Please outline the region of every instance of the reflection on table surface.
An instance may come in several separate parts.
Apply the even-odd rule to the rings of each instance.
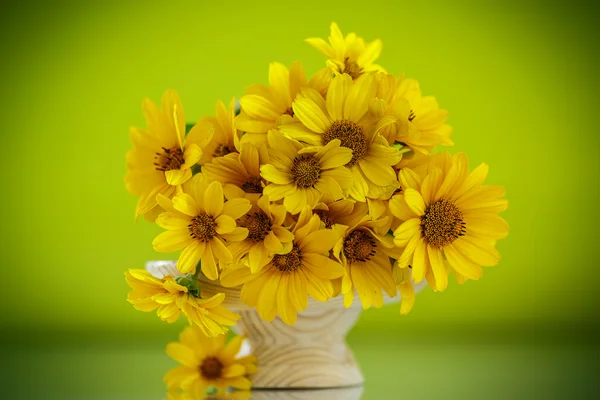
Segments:
[[[316,389],[303,390],[305,389],[279,390],[275,389],[263,390],[253,390],[249,400],[360,400],[363,393],[363,387],[352,387],[348,388]],[[208,396],[201,400],[238,400],[235,394],[218,397]]]
[[[421,399],[527,399],[596,398],[587,394],[600,390],[597,375],[600,365],[600,349],[597,340],[549,342],[511,338],[499,334],[464,338],[433,336],[425,336],[408,341],[392,337],[354,337],[349,341],[365,377],[364,387],[311,391],[255,390],[252,399],[369,400]],[[54,342],[43,343],[21,337],[3,340],[0,344],[4,367],[1,375],[4,392],[0,398],[15,400],[21,399],[68,400],[82,399],[91,400],[163,400],[167,394],[162,378],[166,371],[176,365],[163,351],[168,338],[113,338],[81,336],[59,336]]]

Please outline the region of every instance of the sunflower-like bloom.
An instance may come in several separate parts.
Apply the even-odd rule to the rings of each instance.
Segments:
[[[170,252],[182,249],[177,265],[178,270],[183,273],[195,273],[197,263],[201,261],[202,273],[211,280],[218,280],[218,269],[217,262],[226,264],[232,262],[232,255],[223,240],[234,242],[244,240],[248,234],[248,228],[237,227],[236,220],[249,211],[251,207],[249,200],[240,198],[224,202],[223,188],[220,182],[216,181],[208,185],[202,174],[197,174],[183,190],[183,192],[174,196],[172,200],[164,200],[165,212],[159,215],[156,221],[158,225],[167,230],[156,237],[153,242],[154,250],[161,252]]]
[[[221,100],[216,104],[215,111],[215,116],[209,116],[202,119],[191,129],[187,137],[188,142],[202,144],[203,152],[202,156],[197,162],[202,165],[208,163],[214,158],[222,157],[228,154],[239,152],[241,132],[235,128],[234,121],[236,115],[235,108],[235,99],[231,99],[228,109]]]
[[[337,24],[333,22],[330,28],[329,44],[320,38],[310,38],[305,41],[328,57],[327,65],[336,75],[345,73],[356,79],[363,74],[374,71],[384,71],[380,65],[374,64],[375,60],[380,56],[382,48],[382,42],[378,39],[370,43],[366,43],[364,39],[358,36],[354,33],[350,33],[344,38]]]
[[[378,197],[384,192],[393,192],[398,186],[395,173],[392,167],[400,161],[401,155],[399,150],[390,146],[386,139],[378,135],[378,127],[368,115],[368,105],[375,93],[376,87],[373,75],[365,75],[353,82],[349,75],[343,74],[334,78],[328,90],[326,100],[316,91],[305,88],[298,96],[293,105],[294,112],[300,122],[281,125],[280,131],[294,139],[314,145],[324,146],[336,139],[341,141],[341,146],[352,149],[352,157],[346,165],[353,172],[354,182],[349,194],[358,201],[366,201],[366,197]]]
[[[224,271],[221,282],[226,287],[236,286],[243,284],[240,296],[243,301],[250,306],[256,308],[261,318],[267,321],[272,321],[278,314],[283,321],[288,324],[295,324],[298,312],[306,309],[309,295],[318,301],[326,302],[335,294],[331,280],[341,277],[344,273],[343,267],[337,262],[326,256],[333,247],[339,238],[337,233],[330,229],[322,229],[320,218],[312,213],[309,207],[305,207],[298,217],[298,221],[293,230],[294,238],[292,247],[288,253],[275,255],[270,262],[257,273],[251,274],[249,268],[242,266]]]
[[[344,225],[336,225],[334,229],[339,234],[339,239],[333,250],[333,254],[345,266],[345,274],[342,279],[341,291],[344,295],[344,301],[347,308],[352,304],[355,288],[364,309],[374,306],[378,308],[384,306],[383,290],[392,298],[398,293],[392,272],[390,256],[394,255],[393,244],[390,236],[386,235],[388,225],[387,218],[372,220],[367,213],[367,206],[363,203],[359,203],[353,214],[347,217]],[[352,222],[357,220],[359,216],[363,216],[353,226]]]
[[[267,148],[265,144],[258,145],[258,147],[250,143],[243,143],[240,147],[240,153],[234,153],[221,157],[213,158],[212,162],[203,166],[202,169],[204,175],[210,181],[218,181],[223,183],[224,191],[227,198],[231,197],[230,193],[240,192],[230,186],[235,186],[247,194],[262,194],[265,184],[264,180],[260,175],[260,166],[268,163],[269,159]]]
[[[234,325],[240,316],[228,310],[220,304],[225,300],[225,294],[220,293],[208,298],[199,298],[189,291],[188,287],[179,284],[173,276],[168,275],[160,279],[153,276],[146,270],[133,269],[125,272],[127,284],[133,289],[128,295],[128,300],[137,310],[148,312],[158,309],[157,313],[160,318],[170,323],[174,322],[179,318],[180,313],[184,313],[190,323],[196,325],[198,330],[206,336],[214,336],[226,333],[229,330],[225,327]]]
[[[260,167],[262,177],[270,182],[264,190],[263,193],[269,196],[272,201],[283,199],[283,204],[290,213],[297,214],[307,205],[313,208],[318,202],[321,194],[329,192],[334,199],[341,199],[353,184],[353,174],[344,166],[352,159],[352,150],[340,146],[341,141],[337,139],[332,140],[323,147],[303,147],[301,143],[283,136],[280,132],[270,131],[268,135],[270,163]]]
[[[379,73],[375,75],[378,83],[377,97],[371,100],[369,106],[370,115],[376,118],[382,118],[381,128],[379,133],[387,139],[390,144],[397,142],[403,143],[416,153],[429,154],[437,145],[450,146],[454,144],[450,138],[453,131],[449,125],[445,124],[448,114],[446,110],[440,109],[434,96],[422,96],[419,84],[416,80],[412,79],[397,78],[392,74]]]
[[[292,104],[301,88],[310,87],[325,95],[332,78],[331,72],[326,68],[319,71],[307,82],[304,70],[300,62],[294,62],[288,70],[282,63],[271,63],[269,69],[269,86],[257,84],[247,88],[246,93],[240,100],[242,109],[240,114],[235,121],[237,128],[245,132],[241,142],[264,143],[267,139],[266,134],[269,130],[274,129],[283,124],[295,121]]]
[[[144,215],[152,221],[160,210],[156,199],[158,194],[171,198],[175,193],[177,188],[192,177],[191,167],[201,159],[203,147],[212,136],[212,130],[207,130],[204,137],[193,143],[184,139],[186,125],[182,106],[176,91],[168,90],[162,98],[162,108],[160,109],[149,99],[144,99],[143,108],[147,125],[146,130],[131,127],[130,138],[134,148],[127,153],[127,167],[128,171],[124,181],[129,192],[140,197],[135,211],[136,217]]]
[[[228,388],[247,390],[251,388],[251,382],[247,375],[256,373],[257,369],[256,365],[257,361],[256,357],[252,355],[238,357],[243,340],[242,336],[236,336],[227,343],[225,335],[212,338],[206,337],[203,332],[195,327],[186,327],[180,335],[180,341],[169,343],[166,349],[167,354],[182,365],[167,372],[164,377],[164,381],[170,390],[182,389],[190,394],[200,394],[211,387],[224,391]]]
[[[252,273],[257,272],[269,262],[270,262],[275,254],[288,253],[291,249],[294,236],[290,231],[283,226],[286,220],[287,213],[283,205],[271,204],[267,195],[263,195],[254,203],[250,211],[239,219],[239,225],[249,230],[248,237],[242,241],[231,243],[228,247],[234,258],[234,262],[239,262],[240,258],[245,258],[244,263],[248,265]]]
[[[394,232],[394,244],[403,249],[396,266],[400,268],[412,267],[412,276],[416,284],[426,278],[429,285],[436,290],[443,291],[448,283],[448,264],[460,282],[469,279],[478,280],[482,275],[481,266],[495,266],[501,258],[495,247],[496,241],[508,235],[508,224],[496,214],[507,209],[508,202],[503,198],[505,191],[501,186],[482,186],[488,172],[487,164],[482,164],[469,174],[467,157],[463,152],[451,157],[447,152],[433,156],[422,176],[411,174],[413,178],[401,195],[394,196],[390,201],[390,209],[403,223]]]

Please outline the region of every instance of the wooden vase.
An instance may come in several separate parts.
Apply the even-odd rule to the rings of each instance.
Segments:
[[[345,339],[347,334],[354,325],[362,311],[362,306],[357,297],[350,308],[344,308],[342,295],[325,303],[309,298],[307,310],[298,313],[296,325],[287,325],[278,317],[270,322],[262,320],[255,309],[247,306],[240,299],[240,288],[226,288],[203,277],[198,281],[202,292],[212,295],[218,293],[226,293],[226,298],[223,305],[242,316],[235,329],[239,333],[247,336],[246,350],[258,357],[258,372],[251,377],[254,389],[291,388],[297,389],[334,388],[362,385],[364,379],[360,369]],[[181,275],[177,270],[175,261],[155,261],[148,263],[147,268],[154,276],[161,277],[167,274],[176,276]],[[399,302],[399,297],[391,299],[386,297],[386,302]],[[414,289],[421,290],[422,284]]]

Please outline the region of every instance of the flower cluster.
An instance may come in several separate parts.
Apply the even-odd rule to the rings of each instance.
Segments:
[[[407,314],[414,304],[414,284],[424,281],[436,291],[444,291],[452,274],[459,283],[481,278],[483,266],[494,266],[500,261],[495,242],[509,233],[507,223],[497,215],[508,207],[501,187],[483,185],[489,168],[483,163],[471,172],[465,154],[432,153],[439,146],[452,146],[452,128],[446,124],[448,115],[432,96],[423,96],[418,81],[387,73],[375,62],[383,48],[379,39],[369,43],[353,33],[343,36],[334,22],[328,42],[316,37],[306,41],[327,57],[326,67],[308,78],[299,61],[287,67],[277,62],[269,65],[268,85],[250,85],[238,102],[217,103],[215,116],[203,118],[187,132],[183,109],[175,91],[166,91],[160,108],[147,99],[143,104],[148,128],[130,130],[133,149],[127,156],[127,189],[140,198],[135,212],[165,229],[152,243],[158,252],[179,252],[177,267],[183,277],[155,278],[136,270],[126,275],[133,290],[129,300],[141,311],[157,310],[160,317],[172,322],[182,312],[207,336],[221,335],[238,317],[221,309],[222,294],[205,300],[197,281],[199,274],[226,287],[240,287],[241,299],[267,321],[277,318],[294,325],[298,313],[306,309],[309,297],[324,302],[339,296],[347,308],[358,298],[363,308],[381,307],[387,297],[401,296],[400,314]]]

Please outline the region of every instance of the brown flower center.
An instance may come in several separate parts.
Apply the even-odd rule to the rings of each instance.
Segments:
[[[346,237],[344,241],[344,254],[350,263],[359,261],[362,262],[370,260],[370,257],[376,255],[376,243],[371,233],[366,230],[355,230]]]
[[[241,224],[249,230],[248,238],[255,242],[263,241],[268,234],[271,230],[272,226],[272,222],[268,216],[264,211],[261,210],[251,215],[247,215],[245,221]]]
[[[154,165],[156,170],[165,172],[167,171],[179,169],[185,162],[184,158],[183,153],[180,147],[176,146],[169,149],[162,147],[162,152],[155,153],[155,160]]]
[[[213,153],[213,157],[221,157],[234,152],[236,151],[236,149],[230,147],[225,144],[218,144]]]
[[[351,76],[353,80],[357,79],[363,73],[363,69],[354,61],[351,61],[347,56],[344,61],[345,66],[344,71],[344,73],[346,73]]]
[[[263,191],[263,187],[261,183],[261,178],[254,177],[250,177],[242,184],[241,188],[247,193],[262,193]]]
[[[275,268],[281,272],[293,272],[297,270],[301,265],[301,252],[299,246],[296,244],[294,244],[292,249],[289,253],[282,255],[275,255],[273,258],[272,263],[275,267]]]
[[[224,367],[222,363],[218,358],[214,357],[209,357],[204,359],[199,369],[202,376],[207,379],[216,379],[221,378],[222,372]]]
[[[421,229],[423,237],[434,247],[441,248],[453,242],[461,236],[464,236],[466,228],[462,213],[455,204],[448,200],[442,199],[431,204],[426,208],[425,213],[421,218]]]
[[[206,213],[207,212],[203,212],[195,217],[191,219],[191,223],[188,226],[189,231],[191,236],[199,241],[204,242],[211,240],[217,234],[216,229],[217,225],[214,218]]]
[[[297,186],[304,188],[312,187],[319,179],[321,170],[319,162],[312,154],[303,154],[294,158],[290,171]]]
[[[292,107],[290,107],[283,113],[288,115],[294,118],[294,114],[295,115]]]
[[[334,224],[335,223],[328,215],[326,210],[318,210],[314,211],[314,213],[319,216],[320,220],[324,223],[326,228],[331,228]]]
[[[331,140],[338,139],[341,141],[341,146],[351,149],[353,152],[351,160],[347,165],[349,167],[353,166],[361,157],[365,155],[368,149],[367,140],[362,127],[354,122],[346,120],[342,120],[340,121],[335,121],[323,135],[323,139],[324,145],[328,144]]]

